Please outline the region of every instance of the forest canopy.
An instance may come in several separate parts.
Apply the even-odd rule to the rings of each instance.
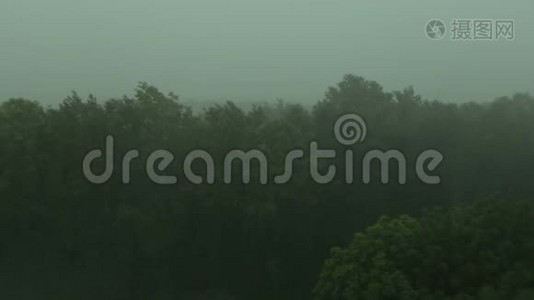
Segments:
[[[147,83],[140,83],[133,95],[103,101],[73,93],[57,107],[43,107],[39,102],[23,99],[11,99],[0,103],[0,225],[3,237],[0,252],[3,277],[0,292],[6,299],[48,298],[69,299],[343,299],[530,299],[534,288],[531,197],[534,193],[534,97],[521,93],[484,103],[447,103],[422,99],[413,88],[389,92],[376,82],[354,75],[346,75],[338,85],[328,88],[322,101],[309,108],[297,103],[260,104],[247,111],[232,102],[210,106],[199,112],[183,104],[177,95],[164,93]],[[383,185],[377,172],[368,185],[359,180],[347,185],[343,176],[336,176],[329,184],[319,184],[310,177],[307,159],[295,161],[292,180],[285,185],[261,184],[257,172],[251,172],[251,183],[246,185],[237,180],[227,185],[218,171],[213,184],[194,185],[175,171],[182,167],[180,160],[175,160],[161,174],[178,174],[179,185],[157,185],[147,176],[145,163],[150,152],[165,148],[179,158],[196,149],[206,149],[219,164],[230,149],[260,149],[269,159],[269,176],[283,173],[285,155],[294,148],[306,149],[312,141],[341,153],[349,149],[358,157],[372,149],[402,149],[407,161],[413,163],[422,151],[436,148],[445,158],[436,171],[442,181],[432,185],[416,180],[415,170],[408,171],[405,185],[393,180]],[[82,159],[91,149],[102,148],[107,135],[113,135],[117,169],[124,154],[136,147],[140,160],[130,164],[131,183],[125,185],[119,171],[103,184],[93,184],[82,175]],[[339,116],[355,112],[365,119],[369,131],[365,142],[350,146],[338,144],[331,131]],[[191,165],[195,172],[204,175],[202,164]],[[95,172],[104,170],[104,164],[94,161]],[[343,154],[330,161],[343,166]],[[318,165],[322,173],[328,165]]]

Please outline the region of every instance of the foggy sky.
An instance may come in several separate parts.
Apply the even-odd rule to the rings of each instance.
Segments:
[[[131,93],[139,81],[145,81],[167,91],[173,91],[184,99],[192,101],[268,101],[276,98],[311,103],[321,99],[327,86],[336,84],[348,72],[380,82],[386,90],[396,90],[411,85],[426,98],[448,101],[488,100],[517,92],[534,92],[534,0],[495,1],[491,0],[416,1],[298,0],[158,0],[152,1],[130,0],[95,0],[89,1],[67,0],[2,0],[0,4],[0,102],[12,97],[22,97],[39,101],[45,105],[58,103],[73,90],[85,95],[92,93],[102,100]],[[424,32],[427,21],[436,17],[449,25],[453,18],[515,19],[515,41],[450,41],[447,37],[439,41],[428,40]]]

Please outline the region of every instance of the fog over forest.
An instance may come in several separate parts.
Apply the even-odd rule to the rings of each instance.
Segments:
[[[280,98],[290,101],[311,104],[322,98],[325,87],[335,84],[344,73],[356,73],[379,82],[388,90],[397,90],[413,84],[422,97],[450,102],[487,101],[517,92],[533,92],[534,64],[534,33],[533,2],[529,0],[490,0],[429,2],[421,0],[394,1],[350,0],[276,0],[264,1],[226,0],[158,0],[79,1],[65,0],[3,0],[0,11],[0,99],[21,97],[56,105],[73,89],[83,95],[92,93],[102,100],[129,92],[140,81],[146,81],[163,89],[178,93],[184,101],[199,103],[232,100],[240,103],[270,101]],[[447,38],[437,41],[429,40],[424,33],[426,21],[438,18],[448,25],[456,18],[515,19],[516,36],[513,42],[500,41],[450,42]]]
[[[0,0],[0,299],[225,300],[534,300],[534,0],[373,1],[369,0],[92,0]]]

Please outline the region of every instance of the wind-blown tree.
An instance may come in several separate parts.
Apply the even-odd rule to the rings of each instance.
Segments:
[[[357,234],[351,244],[345,248],[333,248],[330,257],[325,263],[315,290],[315,299],[377,299],[392,300],[425,299],[476,299],[480,300],[503,299],[528,299],[524,297],[534,296],[534,203],[526,201],[517,202],[486,200],[447,209],[432,210],[419,219],[406,216],[395,218],[382,217],[376,224]]]

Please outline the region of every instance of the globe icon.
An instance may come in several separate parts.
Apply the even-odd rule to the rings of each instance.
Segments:
[[[433,19],[428,22],[426,26],[426,31],[425,31],[428,38],[435,40],[439,40],[443,38],[445,34],[445,25],[442,21],[437,19]]]

